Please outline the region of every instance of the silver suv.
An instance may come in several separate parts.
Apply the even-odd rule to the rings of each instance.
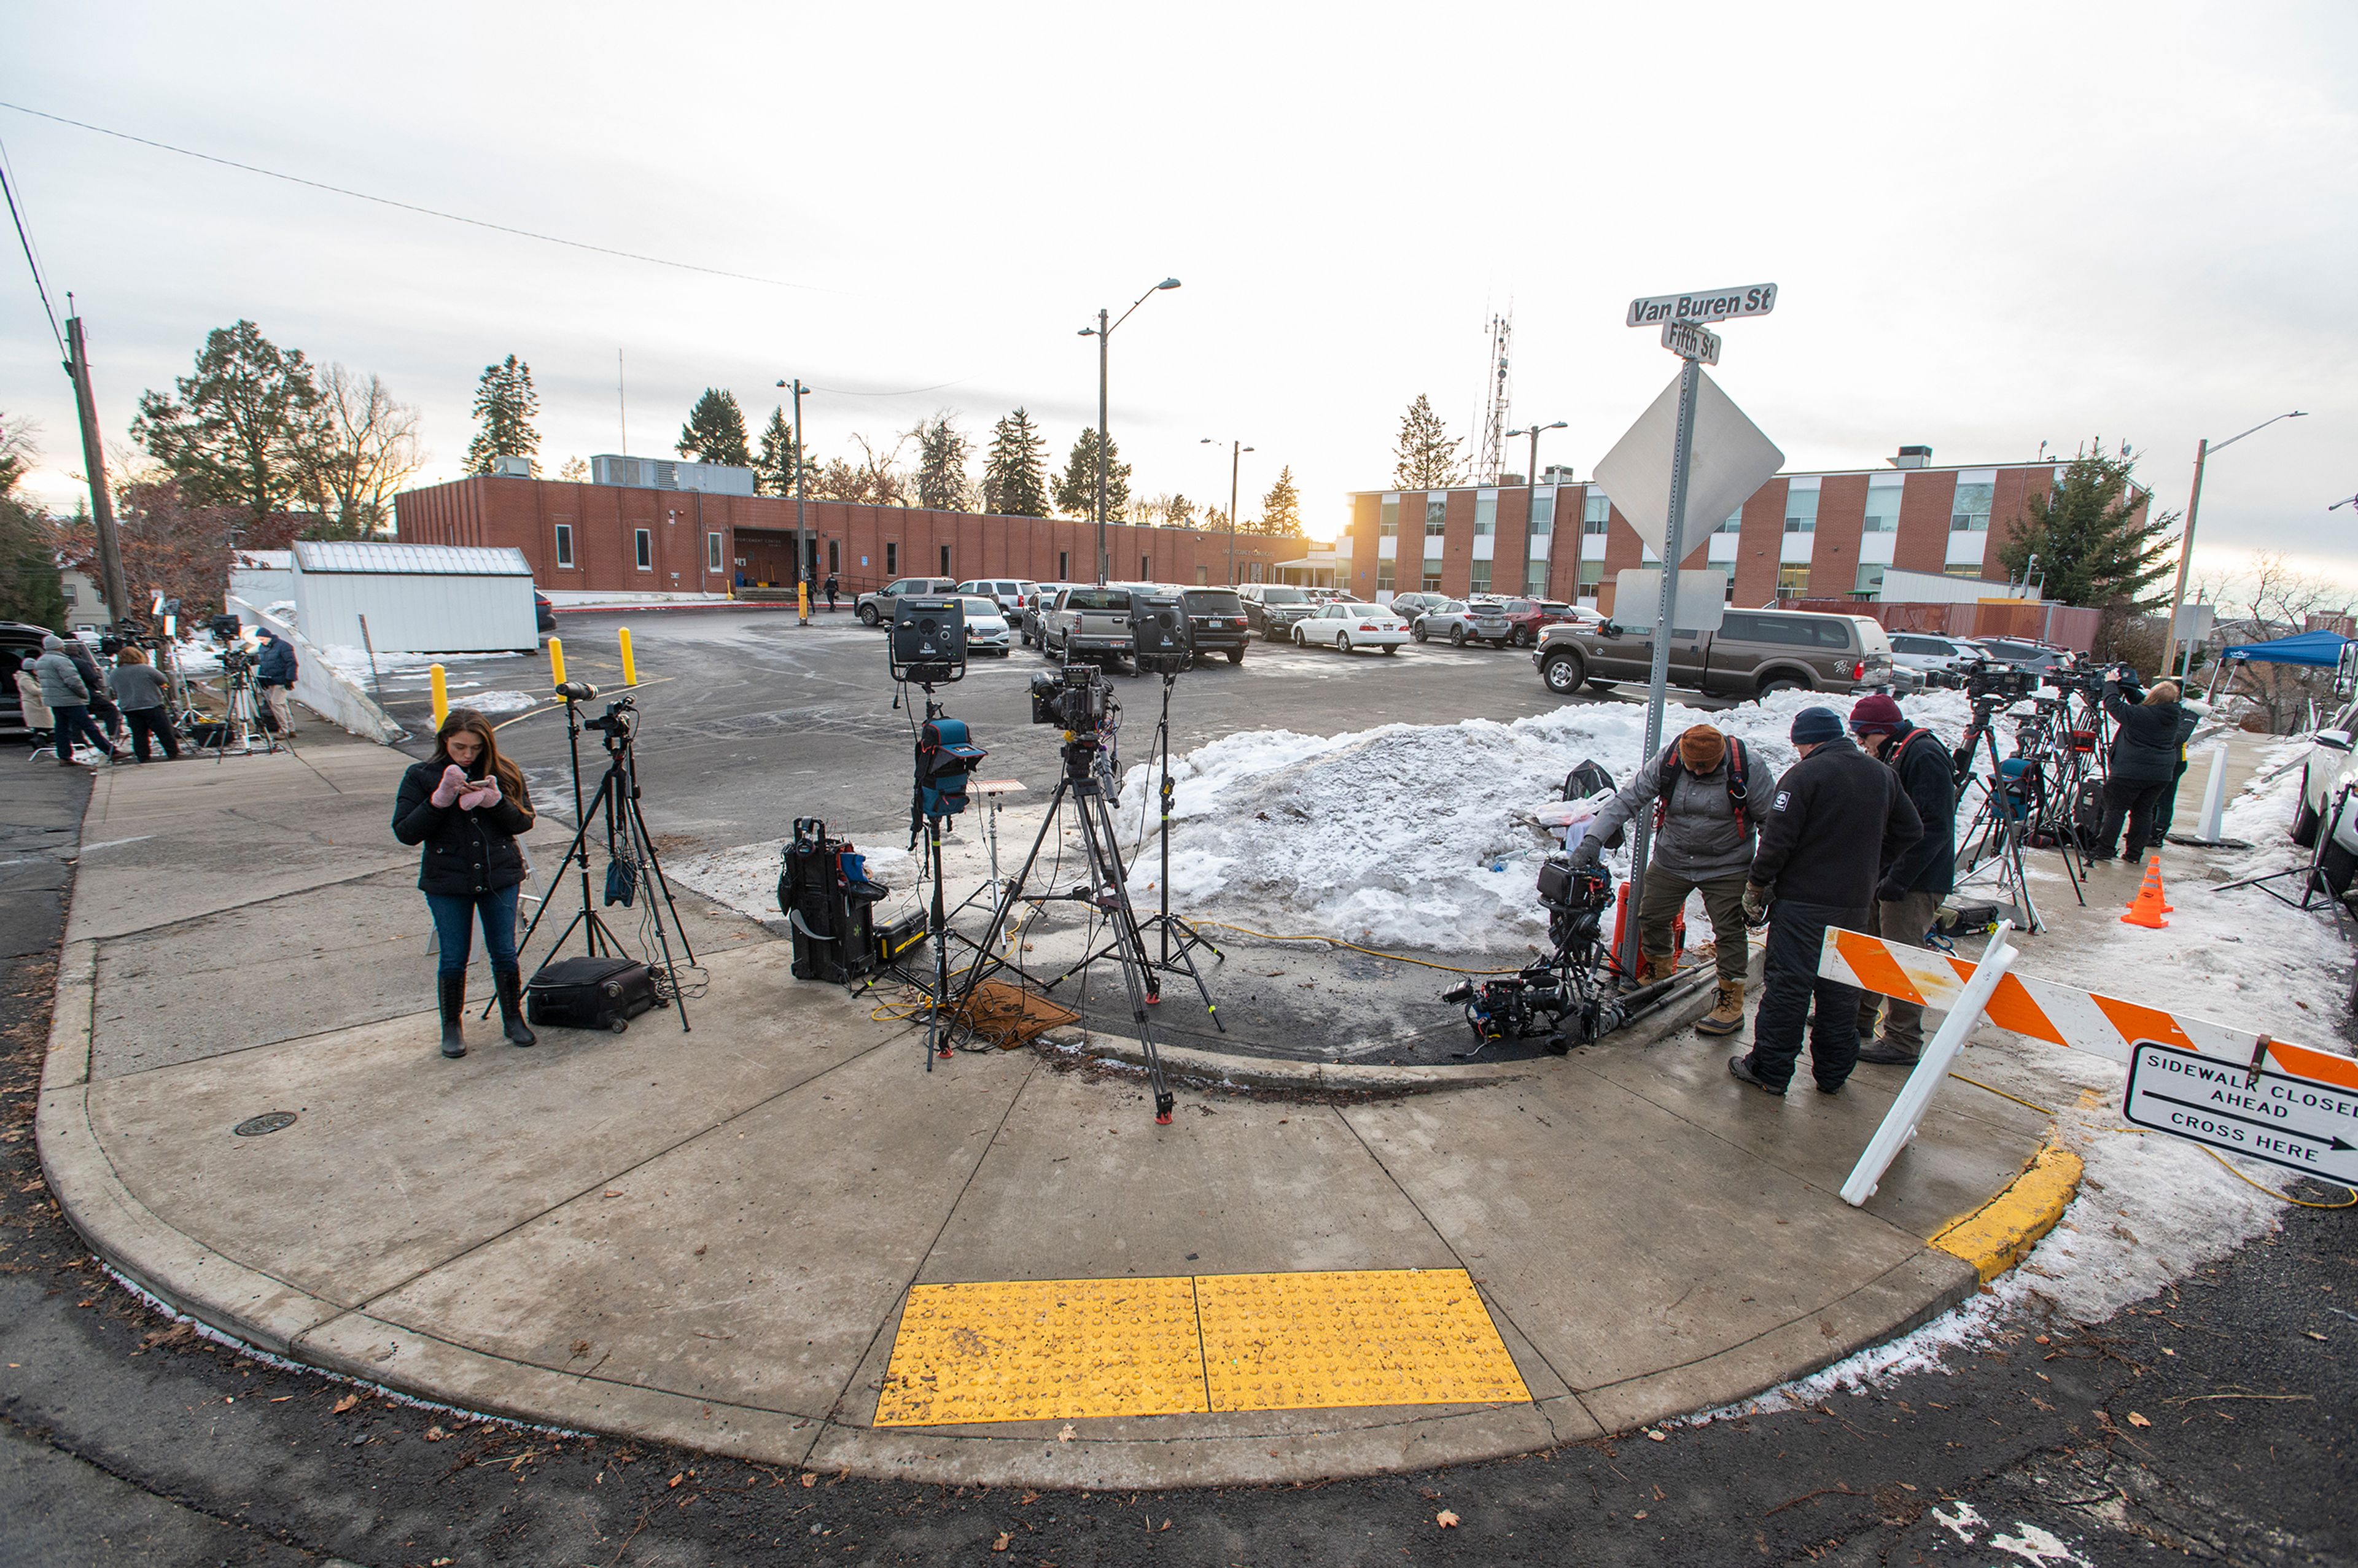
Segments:
[[[899,579],[878,590],[860,595],[856,602],[856,613],[864,624],[872,628],[893,619],[898,598],[904,596],[947,596],[958,591],[955,579],[934,577]]]

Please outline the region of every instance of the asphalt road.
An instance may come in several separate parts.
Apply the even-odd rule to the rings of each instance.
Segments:
[[[690,852],[788,835],[795,817],[817,816],[851,834],[878,838],[906,827],[912,764],[912,714],[894,708],[883,632],[863,628],[848,612],[799,629],[789,611],[695,611],[559,617],[568,676],[611,688],[621,684],[617,631],[631,627],[641,684],[638,769],[650,830]],[[1391,722],[1429,722],[1471,717],[1509,719],[1562,706],[1541,685],[1526,651],[1410,646],[1392,655],[1336,653],[1255,642],[1241,666],[1217,657],[1178,678],[1171,700],[1172,745],[1182,752],[1237,730],[1276,727],[1325,735]],[[1019,778],[1044,794],[1058,774],[1059,731],[1029,722],[1028,680],[1051,665],[1037,652],[1018,648],[1006,656],[975,659],[965,680],[941,689],[940,699],[991,754],[983,774]],[[568,789],[567,733],[559,707],[509,720],[499,732],[502,748],[525,766],[539,800]],[[1126,762],[1145,758],[1163,695],[1158,678],[1114,676],[1115,699],[1123,705],[1120,751]],[[546,693],[546,655],[452,665],[449,679],[483,683],[451,694],[456,704],[475,689]],[[386,708],[416,734],[430,734],[430,703],[421,673],[385,681]],[[603,760],[591,733],[584,767],[592,786]]]
[[[146,1307],[93,1264],[45,1193],[31,1130],[63,908],[86,780],[1,753],[14,782],[0,813],[0,1564],[597,1564],[612,1568],[802,1562],[1057,1565],[1426,1563],[2112,1564],[2175,1556],[2240,1564],[2358,1564],[2357,1456],[2350,1433],[2358,1391],[2358,1214],[2288,1209],[2283,1230],[2093,1329],[2022,1315],[1987,1347],[1815,1407],[1594,1443],[1496,1465],[1299,1487],[1108,1495],[951,1490],[784,1472],[628,1442],[533,1433],[390,1401],[201,1339]]]

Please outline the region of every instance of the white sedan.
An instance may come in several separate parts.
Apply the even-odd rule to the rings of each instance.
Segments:
[[[1011,629],[1001,606],[995,599],[973,595],[962,595],[967,647],[969,654],[993,653],[1005,657],[1010,652]]]
[[[1377,648],[1390,655],[1410,638],[1407,625],[1384,606],[1355,602],[1329,602],[1293,624],[1291,637],[1297,645],[1324,644],[1347,654],[1363,646]]]

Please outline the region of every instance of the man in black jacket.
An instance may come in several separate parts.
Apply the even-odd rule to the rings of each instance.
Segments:
[[[1877,693],[1856,702],[1847,723],[1863,749],[1892,768],[1922,825],[1923,835],[1882,870],[1868,932],[1894,942],[1923,948],[1942,899],[1953,887],[1955,791],[1952,760],[1947,745],[1931,731],[1909,726],[1893,698]],[[1923,1005],[1863,989],[1857,1014],[1861,1063],[1913,1066],[1918,1061],[1923,1041]],[[1883,1015],[1882,1039],[1874,1038],[1879,1011]]]
[[[1770,916],[1762,1000],[1755,1015],[1752,1050],[1728,1060],[1732,1076],[1774,1095],[1784,1095],[1801,1054],[1804,1023],[1816,1003],[1809,1038],[1813,1078],[1822,1093],[1839,1093],[1856,1060],[1858,989],[1818,977],[1820,950],[1828,926],[1863,927],[1884,866],[1894,864],[1924,830],[1897,775],[1845,738],[1841,719],[1829,708],[1812,706],[1797,715],[1790,733],[1801,759],[1779,779],[1763,814],[1760,842],[1744,896],[1748,914]]]
[[[2091,860],[2115,860],[2122,852],[2120,838],[2125,817],[2127,825],[2126,856],[2138,860],[2151,842],[2156,803],[2175,778],[2181,746],[2181,724],[2189,716],[2179,701],[2180,690],[2174,683],[2163,680],[2147,691],[2142,702],[2133,706],[2122,697],[2117,670],[2104,682],[2104,708],[2117,725],[2104,791],[2104,814]]]

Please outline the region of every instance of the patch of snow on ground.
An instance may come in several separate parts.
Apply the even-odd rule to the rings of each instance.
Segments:
[[[530,709],[539,705],[540,699],[532,694],[502,690],[479,691],[451,704],[452,708],[468,708],[487,715],[516,713]]]
[[[450,665],[494,660],[520,659],[526,655],[515,653],[448,654],[420,654],[378,651],[374,656],[374,673],[381,676],[402,672],[424,672],[434,664]],[[317,657],[335,670],[365,686],[372,675],[371,656],[364,647],[340,644],[316,648]]]

